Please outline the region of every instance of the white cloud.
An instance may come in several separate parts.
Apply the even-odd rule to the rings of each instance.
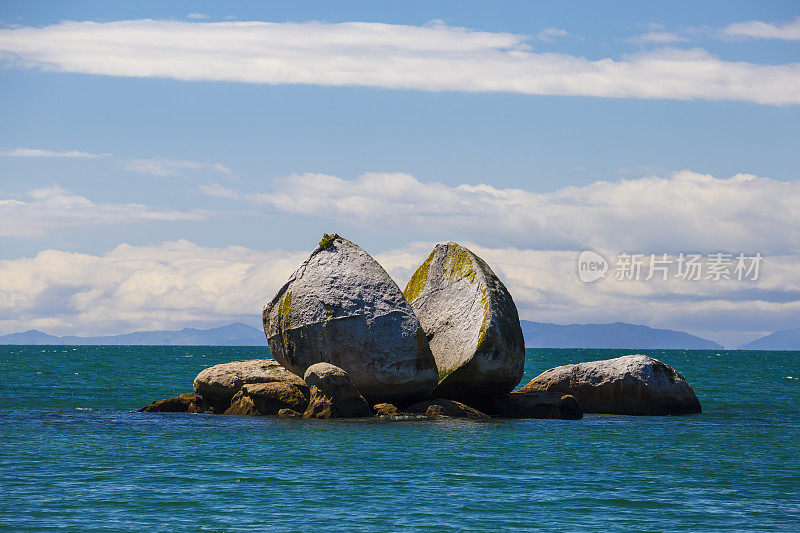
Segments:
[[[545,42],[554,42],[557,38],[570,36],[566,30],[553,27],[549,27],[541,31],[536,35],[536,39]]]
[[[207,217],[208,213],[198,210],[186,211],[152,208],[144,205],[132,203],[96,203],[83,196],[71,193],[58,186],[29,190],[26,199],[0,198],[0,236],[34,237],[44,235],[49,229],[73,226],[85,226],[153,221],[199,220]]]
[[[240,195],[237,191],[223,186],[217,183],[213,183],[205,185],[200,185],[198,188],[201,192],[209,196],[220,198],[235,199],[239,199]]]
[[[722,34],[727,37],[742,38],[770,39],[789,40],[796,41],[800,40],[800,16],[799,16],[788,22],[781,24],[773,24],[760,21],[751,21],[747,22],[730,24],[722,30]]]
[[[0,261],[0,333],[38,329],[57,334],[105,334],[138,330],[213,325],[236,320],[258,325],[261,306],[273,295],[316,245],[309,242],[306,250],[289,252],[279,250],[261,251],[240,247],[206,248],[183,240],[154,246],[131,246],[123,244],[100,256],[45,249],[34,257]],[[612,279],[583,285],[576,276],[576,252],[486,247],[463,243],[485,258],[509,289],[524,319],[560,323],[575,323],[624,321],[708,333],[715,339],[736,338],[737,332],[753,332],[750,337],[796,322],[800,314],[800,302],[796,296],[800,291],[800,256],[767,257],[763,276],[756,282],[617,282]],[[402,286],[428,254],[434,243],[412,243],[398,249],[375,253],[375,257]]]
[[[43,149],[21,148],[17,148],[12,150],[0,151],[0,155],[10,157],[52,158],[64,158],[93,159],[106,157],[110,154],[97,154],[74,150],[62,151],[56,151]]]
[[[800,181],[785,182],[743,174],[724,179],[682,170],[668,178],[652,177],[611,182],[601,181],[544,194],[518,189],[500,189],[486,184],[449,186],[441,183],[421,181],[408,174],[365,173],[352,181],[321,174],[295,175],[275,181],[273,191],[242,194],[230,189],[211,187],[202,191],[217,197],[235,198],[270,206],[282,212],[321,217],[383,229],[405,229],[463,236],[485,245],[543,249],[579,249],[590,247],[603,249],[652,252],[728,250],[769,253],[799,253],[800,246]]]
[[[202,23],[174,21],[134,20],[114,22],[65,22],[40,28],[26,27],[0,29],[0,48],[7,66],[115,76],[172,78],[182,80],[210,80],[273,84],[314,84],[336,86],[362,86],[439,91],[500,92],[547,95],[576,95],[623,98],[647,98],[737,100],[767,104],[800,104],[800,64],[766,65],[721,60],[702,50],[664,50],[634,55],[622,59],[606,58],[595,60],[558,53],[537,53],[530,47],[528,35],[482,32],[436,24],[419,27],[373,23],[297,23],[229,22]]]
[[[124,169],[144,174],[160,177],[183,176],[186,171],[214,170],[227,175],[232,175],[232,171],[220,163],[209,164],[191,161],[179,160],[171,160],[159,158],[151,159],[130,159],[124,163]]]
[[[195,20],[202,20],[209,19],[209,16],[201,13],[194,12],[192,13],[187,14],[187,18]]]
[[[121,244],[106,254],[98,256],[53,250],[41,251],[35,257],[0,261],[0,329],[3,333],[34,328],[62,334],[100,334],[152,328],[192,326],[238,320],[257,323],[261,307],[277,290],[305,257],[306,253],[290,253],[279,251],[262,252],[234,246],[222,249],[202,248],[184,240],[151,247],[137,247]]]
[[[636,36],[630,39],[631,42],[639,43],[641,44],[646,43],[662,45],[689,41],[688,38],[673,33],[661,31],[654,31]]]

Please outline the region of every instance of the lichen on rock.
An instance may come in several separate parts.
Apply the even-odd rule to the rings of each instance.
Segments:
[[[439,381],[434,394],[438,396],[469,401],[473,398],[508,393],[520,382],[524,367],[524,343],[517,310],[509,292],[485,261],[466,248],[456,243],[438,244],[410,279],[404,293],[420,321],[430,344],[437,366]]]

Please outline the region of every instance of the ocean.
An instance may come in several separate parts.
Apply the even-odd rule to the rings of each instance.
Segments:
[[[542,420],[441,421],[307,420],[132,412],[154,400],[191,391],[193,376],[211,364],[266,356],[266,347],[111,346],[0,346],[0,530],[208,531],[381,531],[390,529],[440,531],[471,530],[710,530],[800,530],[800,352],[690,351],[643,351],[677,368],[692,385],[703,406],[703,414],[679,417],[640,417],[587,415],[580,421]],[[614,357],[636,352],[629,350],[560,350],[528,349],[524,383],[544,370],[565,363]]]

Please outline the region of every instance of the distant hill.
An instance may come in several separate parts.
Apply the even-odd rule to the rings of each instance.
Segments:
[[[547,348],[619,348],[642,349],[722,349],[722,345],[683,332],[652,328],[645,326],[622,323],[607,324],[565,325],[532,322],[522,320],[521,324],[524,334],[526,347]],[[230,325],[209,329],[186,328],[179,330],[144,331],[118,335],[92,337],[54,336],[35,330],[0,336],[0,344],[45,345],[63,344],[80,345],[204,345],[227,346],[266,346],[264,331],[241,323],[235,323]],[[787,348],[748,348],[753,349],[791,349]]]
[[[264,332],[256,328],[240,323],[235,323],[225,326],[208,329],[185,328],[180,330],[145,331],[109,336],[87,337],[67,336],[54,336],[35,330],[0,336],[0,344],[45,345],[63,344],[78,345],[189,345],[242,346],[266,346],[266,340]]]
[[[739,349],[746,350],[800,350],[800,329],[788,329],[779,331],[773,333],[740,346]]]
[[[662,329],[656,329],[646,326],[618,322],[610,324],[582,324],[560,325],[527,321],[521,321],[526,347],[535,348],[593,348],[660,349],[699,349],[718,350],[724,348],[720,344],[684,332]]]

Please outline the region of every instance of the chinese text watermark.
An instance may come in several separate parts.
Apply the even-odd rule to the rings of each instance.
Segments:
[[[589,283],[605,277],[610,269],[613,279],[620,281],[643,281],[676,279],[690,281],[721,281],[725,280],[746,281],[758,281],[764,257],[759,253],[751,254],[740,253],[736,254],[718,252],[707,254],[681,253],[677,255],[661,254],[635,254],[622,253],[617,255],[614,262],[610,263],[606,258],[594,251],[588,250],[580,253],[578,260],[578,275],[581,281]]]

